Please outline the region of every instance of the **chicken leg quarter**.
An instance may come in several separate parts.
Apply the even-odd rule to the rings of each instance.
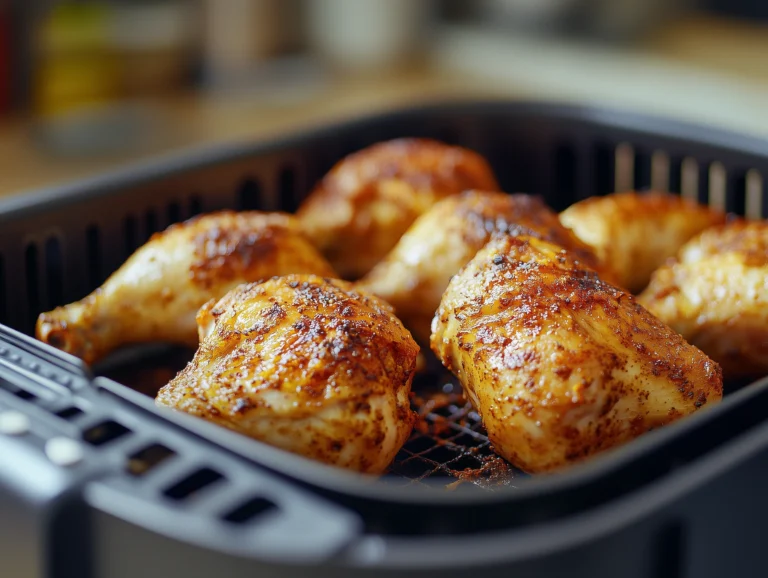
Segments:
[[[722,399],[722,373],[718,365],[639,305],[631,295],[599,280],[593,272],[581,268],[573,258],[558,246],[533,237],[499,236],[491,240],[449,284],[433,323],[432,348],[448,369],[456,374],[483,421],[495,450],[517,467],[532,473],[554,471],[669,423]]]
[[[482,247],[496,231],[511,235],[524,234],[538,236],[556,243],[571,251],[586,266],[600,271],[600,264],[590,249],[560,223],[558,216],[538,197],[522,194],[509,194],[498,192],[469,191],[440,201],[418,218],[389,254],[380,262],[357,285],[379,296],[395,307],[396,314],[413,333],[419,342],[425,345],[429,343],[431,321],[450,280]]]
[[[374,145],[350,155],[335,165],[300,206],[297,215],[311,240],[324,254],[342,277],[355,280],[371,269],[394,245],[415,219],[438,200],[469,189],[498,190],[498,185],[489,164],[476,152],[427,139],[397,139]]]
[[[291,273],[312,273],[334,277],[332,268],[303,236],[295,219],[287,214],[251,212],[242,213],[220,212],[199,217],[171,227],[155,235],[139,249],[98,289],[82,300],[40,315],[37,325],[37,338],[81,358],[88,363],[93,363],[120,346],[146,342],[166,342],[194,347],[197,343],[195,316],[200,307],[211,298],[218,298],[239,284]]]
[[[671,260],[655,272],[649,285],[639,299],[651,312],[721,364],[726,378],[755,378],[768,375],[768,221],[750,221],[740,220],[727,225],[710,228],[683,246],[676,259]]]
[[[561,223],[573,230],[578,237],[593,249],[600,260],[614,272],[619,285],[632,293],[640,292],[647,284],[653,271],[674,255],[685,242],[706,228],[724,222],[726,214],[673,194],[651,192],[643,193],[627,192],[585,199],[573,205],[560,214]]]
[[[293,275],[236,288],[219,301],[208,303],[198,314],[201,344],[192,362],[158,394],[157,403],[202,417],[256,439],[322,462],[362,472],[378,474],[385,470],[410,434],[414,416],[410,409],[409,394],[419,348],[385,302],[354,289],[350,283],[307,275]]]

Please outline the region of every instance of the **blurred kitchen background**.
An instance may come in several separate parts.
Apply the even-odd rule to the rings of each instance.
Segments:
[[[144,157],[215,142],[266,138],[308,126],[424,101],[472,97],[541,99],[599,104],[655,113],[768,136],[768,2],[755,0],[49,0],[0,0],[0,196],[78,178]]]

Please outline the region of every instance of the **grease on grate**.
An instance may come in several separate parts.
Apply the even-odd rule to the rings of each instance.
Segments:
[[[412,407],[419,417],[413,433],[396,457],[386,478],[387,483],[400,486],[416,484],[442,485],[450,491],[464,484],[472,484],[479,488],[489,491],[502,486],[512,486],[516,477],[524,475],[494,453],[477,414],[463,395],[460,387],[445,374],[426,374],[415,381],[412,396]]]

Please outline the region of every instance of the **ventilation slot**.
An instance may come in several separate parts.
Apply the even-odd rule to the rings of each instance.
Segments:
[[[173,202],[168,205],[166,214],[168,226],[169,225],[180,222],[182,220],[181,209],[180,203]]]
[[[615,154],[615,173],[614,192],[623,192],[631,190],[635,187],[635,159],[634,150],[632,146],[626,143],[622,143],[616,147]]]
[[[223,479],[221,474],[209,468],[202,468],[191,474],[179,482],[165,490],[164,494],[169,498],[178,501],[184,500],[189,498],[203,489]]]
[[[17,389],[14,393],[18,398],[23,400],[32,402],[37,399],[37,395],[27,390],[23,389]]]
[[[657,578],[679,578],[684,575],[685,567],[683,558],[685,545],[685,534],[683,526],[680,522],[672,522],[662,528],[655,538],[655,555],[653,561],[653,571],[651,575]]]
[[[681,195],[686,198],[697,201],[699,200],[699,172],[698,163],[694,158],[686,157],[681,164]]]
[[[47,306],[50,309],[63,304],[63,268],[61,246],[58,237],[49,237],[45,244],[45,265],[47,296],[48,301]]]
[[[270,511],[274,510],[278,507],[271,501],[261,497],[254,497],[222,516],[222,519],[233,524],[243,524]]]
[[[0,254],[0,323],[4,324],[8,322],[7,309],[7,296],[6,291],[5,268],[4,259],[2,254]]]
[[[261,207],[261,192],[260,187],[257,181],[251,178],[249,178],[242,183],[238,192],[238,197],[237,201],[239,210],[259,210]]]
[[[604,144],[595,145],[594,157],[595,195],[605,195],[614,192],[615,178],[614,149],[612,146]]]
[[[124,221],[125,258],[129,257],[139,246],[137,219],[133,216],[127,216]]]
[[[573,147],[569,145],[559,145],[555,152],[555,192],[558,197],[573,198],[576,187],[576,156]]]
[[[639,191],[649,190],[651,184],[651,180],[652,164],[651,155],[645,152],[640,151],[636,151],[634,162],[634,190]]]
[[[34,326],[37,316],[41,310],[40,289],[38,263],[38,248],[33,242],[26,247],[25,254],[25,267],[27,294],[28,299],[27,308],[28,322],[30,327]]]
[[[75,406],[69,406],[55,412],[54,411],[55,415],[65,420],[72,420],[78,417],[84,413],[81,409]]]
[[[307,174],[308,182],[313,186],[321,181],[324,176],[329,172],[341,157],[336,157],[330,149],[322,148],[314,151],[309,157],[310,167]],[[493,163],[494,167],[497,166],[501,168],[505,167],[505,164]]]
[[[102,446],[128,434],[132,431],[116,421],[111,420],[107,420],[89,428],[83,432],[82,436],[85,441],[94,446]]]
[[[746,174],[745,181],[745,215],[751,219],[759,219],[768,217],[768,213],[766,209],[768,205],[764,204],[765,200],[763,186],[763,180],[761,175],[756,169],[751,169]],[[0,258],[0,317],[2,314],[2,261]]]
[[[196,195],[192,195],[189,200],[189,213],[190,217],[192,217],[201,214],[203,210],[203,206],[200,197]]]
[[[87,280],[89,289],[97,287],[102,283],[101,260],[101,249],[100,230],[97,225],[93,224],[86,229],[86,268]]]
[[[38,399],[38,395],[28,390],[20,388],[16,385],[12,383],[5,380],[0,379],[0,389],[4,390],[12,394],[18,398],[25,401],[34,402]]]
[[[145,228],[144,243],[155,233],[159,231],[159,227],[157,215],[153,208],[146,211],[144,218],[145,222]]]
[[[152,444],[142,449],[130,456],[126,468],[131,475],[139,477],[144,475],[152,469],[175,455],[174,451],[161,444]]]
[[[278,185],[279,205],[289,212],[295,212],[301,201],[300,192],[296,190],[296,175],[294,167],[283,167],[280,171],[278,177]]]
[[[670,192],[674,192],[680,194],[682,190],[681,186],[682,184],[682,157],[672,157],[669,161],[669,174],[668,189]]]
[[[736,214],[743,216],[746,214],[746,173],[730,173],[727,178],[727,186],[725,194],[725,211]]]

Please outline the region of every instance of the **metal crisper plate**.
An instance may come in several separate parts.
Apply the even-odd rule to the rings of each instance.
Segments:
[[[513,486],[514,478],[524,474],[494,453],[478,414],[462,394],[460,386],[448,376],[437,373],[421,379],[432,383],[415,384],[412,405],[419,417],[411,437],[398,454],[389,472],[394,478],[390,483],[401,485],[421,484],[428,478],[433,482],[444,482],[449,491],[461,484],[472,484],[489,492],[500,486]]]

